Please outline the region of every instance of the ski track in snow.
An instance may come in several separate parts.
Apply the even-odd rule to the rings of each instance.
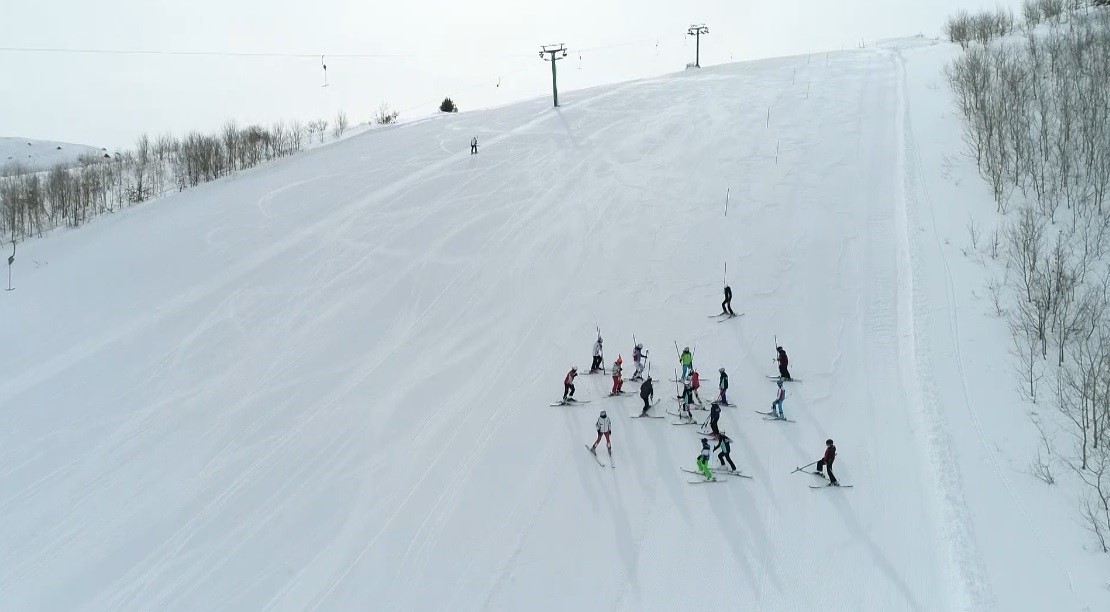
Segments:
[[[542,100],[367,133],[21,246],[52,265],[28,272],[8,302],[25,329],[0,329],[0,340],[25,350],[0,356],[0,411],[10,423],[0,437],[0,601],[14,609],[102,610],[197,609],[676,610],[708,596],[698,567],[724,577],[711,583],[713,598],[763,610],[891,610],[992,609],[1000,574],[986,570],[932,361],[916,214],[933,209],[909,111],[905,59],[897,49],[831,53],[827,62],[801,56],[713,68],[568,94],[557,111]],[[645,344],[658,398],[673,403],[671,343],[690,344],[701,372],[727,367],[732,387],[720,427],[734,439],[732,459],[752,479],[732,478],[713,487],[690,486],[678,466],[692,466],[700,435],[656,419],[632,419],[639,393],[608,399],[609,376],[580,376],[577,395],[594,403],[550,408],[568,366],[588,360],[596,324],[606,339],[606,368],[621,353],[629,365],[633,338]],[[789,349],[799,384],[787,387],[786,424],[761,420],[774,395],[773,338]],[[813,490],[814,475],[790,471],[815,459],[826,436],[838,440],[837,475],[853,489]],[[964,406],[994,469],[1041,551],[1054,552],[1023,507],[971,406],[964,377]],[[582,453],[600,408],[611,413],[615,469]],[[704,311],[719,305],[722,261],[744,317],[721,325]],[[954,283],[949,269],[947,306],[956,360],[963,371]],[[479,136],[480,155],[468,154],[472,135]]]

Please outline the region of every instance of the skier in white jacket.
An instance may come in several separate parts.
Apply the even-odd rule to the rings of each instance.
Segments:
[[[596,423],[597,437],[591,448],[591,452],[596,452],[596,448],[604,435],[610,457],[612,456],[611,439],[610,440],[611,430],[611,422],[604,410],[602,410]]]
[[[593,359],[590,371],[591,374],[602,371],[603,350],[602,343],[602,339],[599,335],[593,347]]]

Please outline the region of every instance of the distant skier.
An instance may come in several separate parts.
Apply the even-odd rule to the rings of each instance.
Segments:
[[[732,440],[728,437],[724,431],[721,431],[718,437],[717,445],[712,450],[722,449],[718,456],[722,469],[725,465],[726,459],[733,472],[738,471],[730,456],[730,449]]]
[[[816,471],[815,473],[823,476],[822,469],[827,467],[828,477],[830,481],[829,486],[840,486],[833,472],[832,467],[836,457],[836,448],[832,439],[826,439],[826,448],[824,453],[822,459],[817,462]]]
[[[778,363],[780,377],[784,380],[792,380],[788,369],[789,361],[787,354],[781,346],[776,347],[777,355],[775,359]]]
[[[604,410],[602,410],[596,423],[597,437],[590,450],[596,453],[596,448],[604,435],[609,455],[612,456],[611,439],[611,422]]]
[[[785,391],[782,380],[778,380],[777,383],[778,388],[776,398],[771,405],[771,411],[772,415],[780,419],[785,419],[783,412],[782,405],[785,398]]]
[[[622,359],[620,355],[618,355],[618,359],[614,362],[612,371],[613,373],[613,387],[610,395],[616,395],[622,392],[623,379],[622,378]]]
[[[722,315],[727,314],[731,316],[736,316],[734,312],[731,307],[732,295],[732,290],[727,284],[724,288],[724,300],[722,303]]]
[[[563,402],[576,401],[573,396],[575,391],[574,380],[578,375],[577,368],[576,366],[572,366],[571,370],[567,374],[564,379],[564,385]]]
[[[642,344],[636,344],[633,353],[633,359],[635,368],[633,376],[630,380],[639,382],[643,380],[642,375],[645,368],[646,356]]]
[[[691,373],[690,380],[690,385],[694,395],[696,401],[700,406],[702,403],[698,390],[700,387],[700,375],[696,370]]]
[[[653,397],[653,388],[651,376],[648,376],[641,385],[640,390],[640,396],[644,402],[644,406],[642,411],[641,416],[645,415],[651,406],[651,404]]]
[[[685,347],[680,355],[680,362],[682,365],[682,371],[681,378],[686,379],[689,373],[693,370],[692,363],[693,358],[689,347]]]
[[[729,403],[727,400],[728,378],[725,368],[719,368],[719,396],[718,401],[723,404],[728,405]]]
[[[471,146],[471,154],[473,155],[478,153],[478,142],[476,137],[473,137],[470,144]]]
[[[599,335],[593,347],[593,359],[589,373],[593,374],[602,371],[602,337]]]
[[[708,463],[711,454],[711,450],[707,438],[701,438],[702,447],[696,461],[698,469],[706,478],[706,480],[716,480],[709,468]]]
[[[717,438],[721,435],[718,426],[718,422],[721,410],[719,403],[714,402],[711,405],[709,421],[710,421],[710,426],[714,437]]]

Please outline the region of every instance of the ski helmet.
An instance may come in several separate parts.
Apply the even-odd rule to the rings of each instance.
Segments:
[[[827,439],[826,441],[826,445],[833,445],[833,440],[831,439]]]
[[[784,351],[783,347],[779,346],[777,346],[776,349],[777,351],[782,352]]]
[[[651,375],[647,376],[645,382],[651,382],[652,380]]]
[[[573,365],[571,369],[571,371],[577,371],[577,369],[578,369],[576,365]]]
[[[606,411],[602,410],[600,413],[600,417],[602,418],[606,418]]]
[[[691,349],[687,346],[683,348],[684,352],[689,352],[690,350]]]
[[[638,349],[642,349],[642,344],[636,344],[635,348]]]
[[[702,438],[701,440],[702,444],[708,444],[708,439],[706,438]]]
[[[603,343],[603,341],[601,337],[599,336],[597,340],[598,343],[601,344]]]
[[[723,374],[724,372],[725,374],[725,367],[724,369],[723,367],[719,369],[719,372]]]

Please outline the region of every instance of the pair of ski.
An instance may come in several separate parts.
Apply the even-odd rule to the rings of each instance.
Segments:
[[[707,412],[711,410],[703,405],[699,405],[697,406],[692,406],[691,409],[694,410],[703,411]],[[736,404],[715,402],[722,406],[731,407],[736,407]]]
[[[630,418],[649,418],[660,419],[665,417],[660,415],[656,415],[646,414],[646,411],[631,416]],[[651,403],[647,410],[649,410],[659,403],[660,400],[656,400]]]
[[[703,477],[701,480],[688,480],[688,484],[698,484],[718,482],[726,482],[728,478],[718,477],[718,474],[723,475],[735,476],[743,478],[752,479],[752,476],[746,475],[738,471],[726,470],[710,470],[713,475],[713,479],[704,479],[704,475],[701,471],[687,469],[689,468],[680,467],[683,471]]]
[[[579,404],[585,404],[590,403],[591,400],[578,400],[571,398],[572,399],[565,400],[555,403],[549,405],[553,407],[558,406],[565,406]]]
[[[724,322],[744,315],[744,313],[735,314],[722,313],[715,315],[709,315],[708,318],[716,318],[718,323]]]
[[[584,445],[589,453],[594,457],[600,467],[605,467],[605,465],[597,454],[595,449],[588,444]],[[610,467],[615,469],[615,462],[613,461],[613,457],[610,450],[609,456],[610,460]]]
[[[674,412],[667,410],[667,414],[674,416],[681,420],[678,422],[672,422],[672,425],[694,425],[699,424],[697,421],[692,419],[688,420],[684,416]]]
[[[852,488],[854,485],[845,485],[841,484],[833,485],[832,483],[828,483],[821,486],[809,485],[809,488],[814,489],[837,488]],[[810,471],[806,470],[807,466],[797,468],[791,473],[802,471],[824,479],[826,478],[822,473],[815,471]]]
[[[803,380],[796,378],[791,378],[787,379],[780,376],[767,375],[766,377],[772,380],[786,382],[796,382],[800,383]]]
[[[756,411],[757,414],[765,415],[763,420],[768,421],[780,421],[792,423],[796,423],[793,420],[782,417],[777,416],[774,412],[768,412]]]

